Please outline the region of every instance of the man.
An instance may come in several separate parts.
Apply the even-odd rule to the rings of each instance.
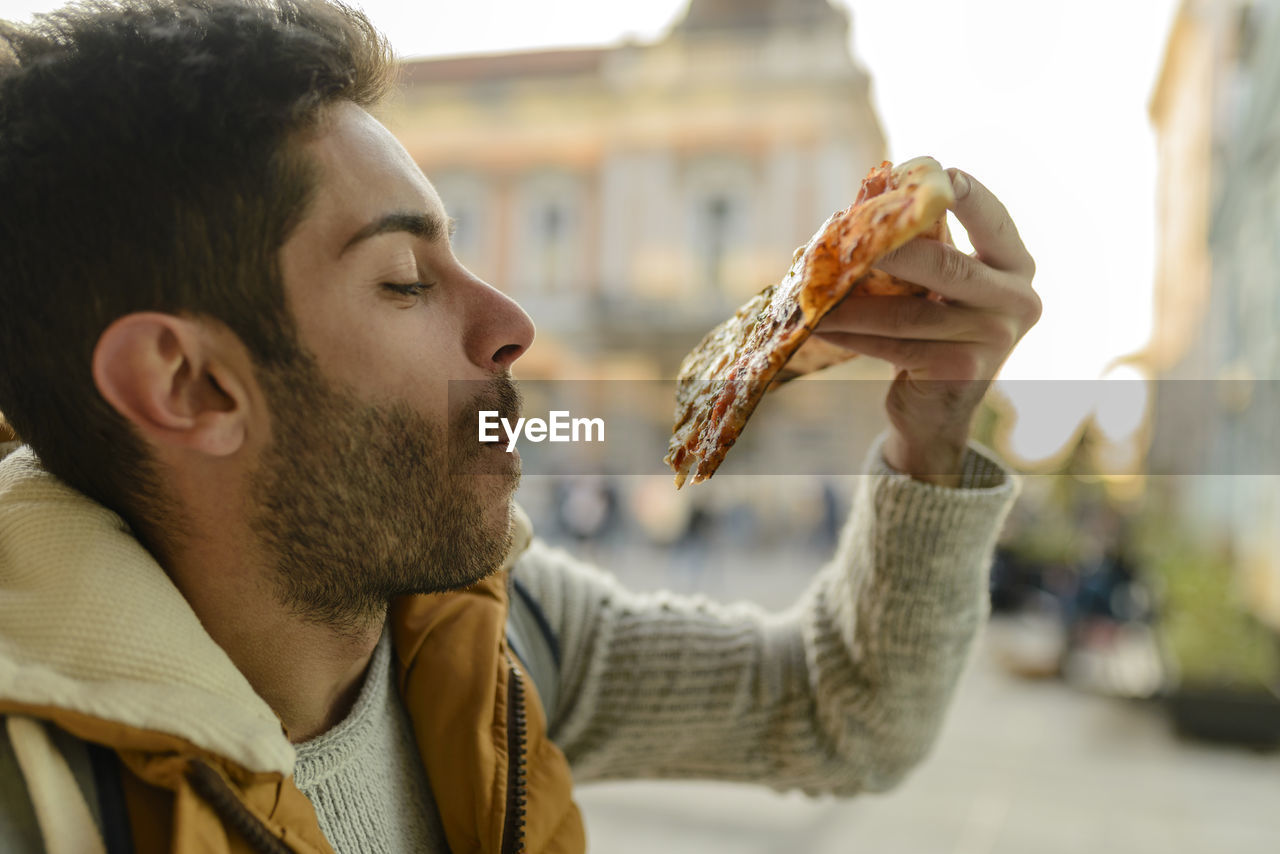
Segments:
[[[451,254],[446,213],[428,179],[368,111],[386,90],[391,67],[385,42],[358,13],[316,0],[127,0],[64,10],[29,29],[0,29],[11,55],[0,69],[0,407],[26,444],[0,462],[0,844],[5,851],[582,851],[586,843],[570,780],[649,776],[722,778],[844,794],[888,788],[928,751],[985,606],[985,566],[1015,485],[999,466],[965,445],[973,412],[994,372],[1039,314],[1030,260],[1002,206],[978,182],[956,171],[957,211],[978,250],[974,258],[922,241],[886,260],[885,268],[949,297],[948,304],[886,298],[849,301],[822,324],[828,339],[900,366],[888,403],[890,425],[835,558],[785,615],[625,591],[604,573],[537,542],[510,500],[519,474],[510,454],[474,441],[476,409],[518,410],[509,369],[533,342],[533,324],[515,303],[466,271]],[[476,400],[449,402],[449,380],[478,381]]]

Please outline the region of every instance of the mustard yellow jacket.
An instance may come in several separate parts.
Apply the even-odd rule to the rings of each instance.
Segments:
[[[125,814],[137,852],[331,852],[309,801],[292,782],[293,751],[279,721],[203,629],[175,587],[116,515],[53,479],[25,448],[0,461],[0,707],[49,853],[106,851],[89,809],[50,733],[60,731],[118,755]],[[500,571],[463,592],[402,598],[390,615],[398,682],[452,852],[547,852],[584,852],[585,838],[564,754],[547,738],[547,720],[536,689],[507,644],[508,572],[531,538],[527,520],[516,512],[513,548]]]

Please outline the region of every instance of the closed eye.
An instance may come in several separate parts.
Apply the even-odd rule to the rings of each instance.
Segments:
[[[430,283],[414,282],[415,283],[403,284],[387,282],[382,284],[382,287],[398,295],[409,297],[413,297],[422,296],[434,286]]]

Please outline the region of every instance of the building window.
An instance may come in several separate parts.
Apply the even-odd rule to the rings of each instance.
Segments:
[[[705,209],[707,237],[704,260],[704,279],[712,290],[719,292],[724,289],[723,272],[725,254],[728,247],[732,209],[732,202],[726,195],[716,194],[706,200]]]
[[[732,280],[742,255],[750,249],[751,221],[751,201],[756,191],[753,173],[745,162],[728,157],[700,159],[689,165],[685,179],[685,194],[687,201],[688,240],[691,271],[702,290],[717,294],[735,290]]]
[[[483,277],[487,277],[489,273],[484,264],[484,228],[489,207],[488,202],[489,188],[479,177],[468,173],[445,172],[432,176],[432,181],[444,204],[446,212],[454,221],[454,233],[451,241],[454,254],[462,264]]]
[[[549,294],[573,292],[580,289],[582,284],[583,244],[582,225],[583,189],[579,178],[565,173],[549,171],[529,176],[520,188],[521,214],[514,249],[515,284],[520,291],[533,294]]]

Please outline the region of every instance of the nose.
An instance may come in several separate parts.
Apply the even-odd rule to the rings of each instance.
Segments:
[[[488,373],[505,373],[532,343],[535,333],[534,324],[525,311],[511,298],[479,279],[474,279],[475,290],[466,344],[468,358]]]

